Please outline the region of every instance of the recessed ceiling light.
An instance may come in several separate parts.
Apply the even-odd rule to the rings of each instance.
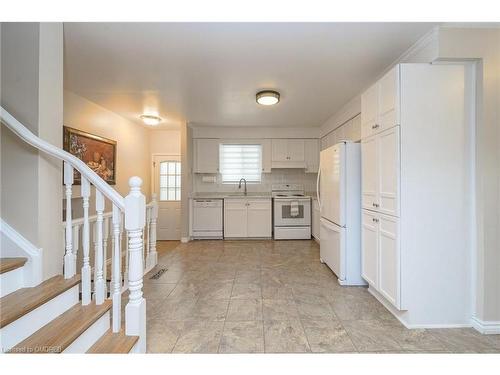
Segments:
[[[144,114],[140,116],[140,117],[145,124],[147,125],[154,126],[158,125],[161,121],[161,118],[157,116],[153,115],[146,115]]]
[[[256,100],[258,104],[264,105],[268,106],[273,105],[278,103],[280,99],[280,95],[279,92],[271,90],[264,90],[266,91],[261,91],[256,94]]]

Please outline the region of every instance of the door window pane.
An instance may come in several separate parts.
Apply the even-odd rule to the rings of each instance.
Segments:
[[[161,161],[160,164],[160,195],[159,199],[162,201],[179,201],[181,198],[180,190],[181,192],[181,167],[179,161]]]

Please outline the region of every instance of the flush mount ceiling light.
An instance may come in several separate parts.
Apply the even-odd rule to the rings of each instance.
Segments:
[[[140,116],[141,120],[147,125],[154,126],[158,125],[161,121],[161,118],[157,116],[153,115],[146,115],[144,114]]]
[[[279,92],[271,90],[264,90],[266,91],[261,91],[256,94],[256,100],[258,104],[264,105],[268,106],[273,105],[278,103],[280,99],[280,95]]]

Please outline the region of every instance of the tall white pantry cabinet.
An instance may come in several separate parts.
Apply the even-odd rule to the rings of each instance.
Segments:
[[[385,305],[408,327],[440,327],[468,325],[471,318],[471,243],[468,219],[471,213],[470,174],[469,162],[471,157],[464,103],[466,99],[465,68],[460,65],[402,64],[396,66],[362,95],[361,131],[362,163],[362,276],[369,284],[369,291]]]

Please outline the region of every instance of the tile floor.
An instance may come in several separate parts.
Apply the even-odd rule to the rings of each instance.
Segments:
[[[471,329],[410,330],[405,328],[377,301],[362,287],[340,287],[332,272],[319,262],[319,246],[313,241],[194,241],[187,244],[168,241],[158,242],[159,264],[144,279],[144,293],[147,300],[147,348],[150,353],[341,353],[364,352],[410,353],[475,352],[500,353],[500,335],[482,335]],[[157,281],[149,278],[162,267],[168,269]]]

